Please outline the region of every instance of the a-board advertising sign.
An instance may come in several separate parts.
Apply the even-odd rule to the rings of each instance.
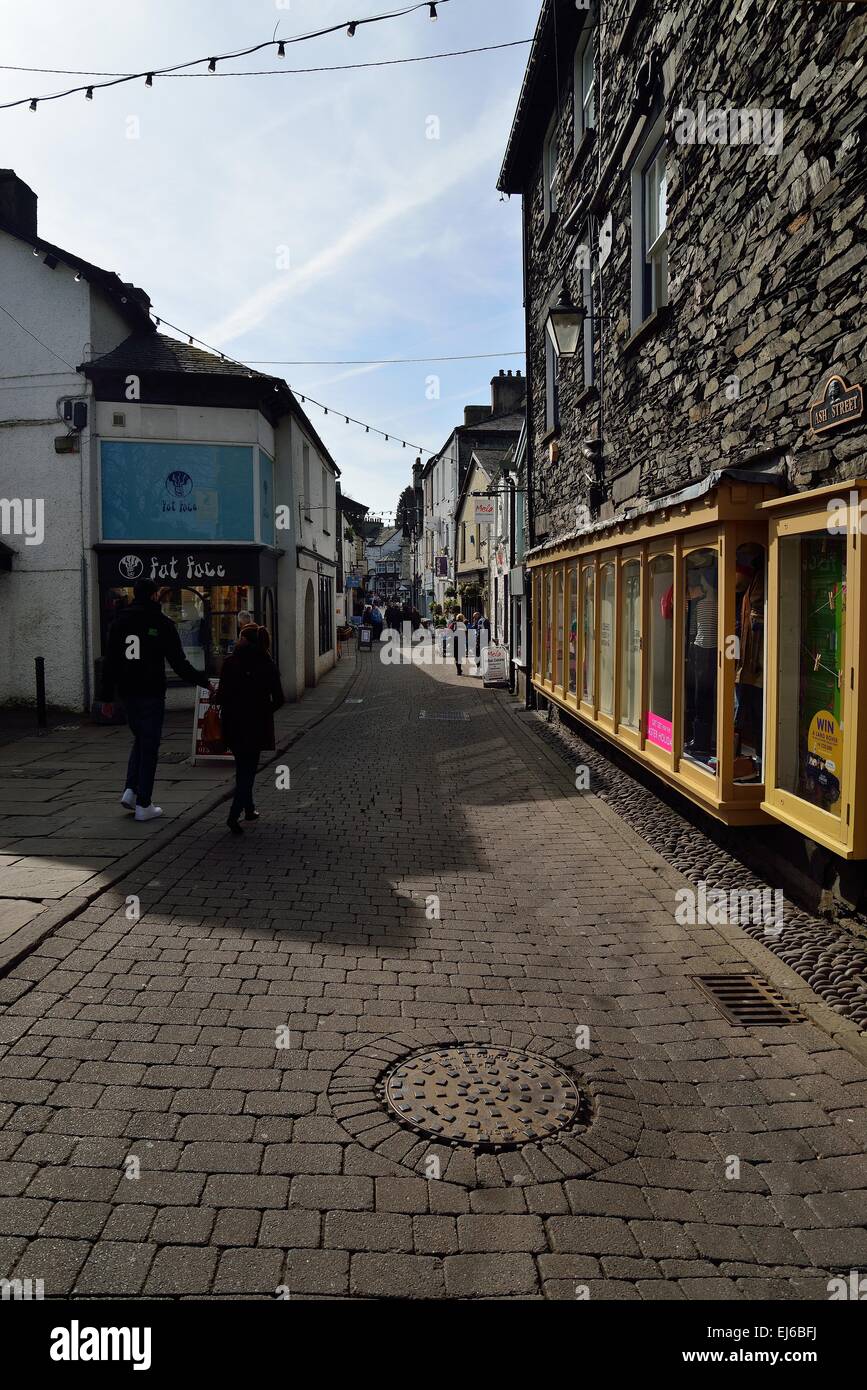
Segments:
[[[197,686],[194,710],[193,731],[192,762],[231,762],[233,757],[224,740],[219,708],[213,703],[213,696],[220,682],[215,678],[211,678],[207,689]]]

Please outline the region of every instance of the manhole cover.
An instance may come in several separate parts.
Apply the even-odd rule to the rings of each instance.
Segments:
[[[580,1091],[565,1071],[548,1059],[514,1049],[470,1045],[432,1049],[400,1062],[387,1073],[380,1087],[384,1104],[404,1124],[422,1133],[447,1142],[482,1147],[512,1146],[549,1137],[575,1120],[581,1103]]]
[[[696,983],[730,1023],[739,1026],[780,1026],[799,1021],[799,1016],[772,987],[754,975],[709,975],[692,977]]]
[[[464,711],[433,711],[423,710],[419,713],[418,720],[435,721],[468,721],[470,717],[468,713]]]

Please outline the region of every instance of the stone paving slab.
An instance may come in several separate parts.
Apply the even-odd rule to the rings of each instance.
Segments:
[[[125,867],[143,859],[227,795],[232,781],[231,765],[203,763],[194,766],[189,762],[192,710],[168,711],[154,796],[166,813],[159,820],[141,825],[119,805],[130,741],[126,726],[97,726],[84,721],[72,726],[54,725],[43,735],[26,734],[0,747],[0,901],[27,904],[19,914],[23,931],[3,930],[2,921],[15,922],[14,913],[0,919],[0,972],[39,939],[37,916],[28,905],[41,907],[47,931],[61,920],[51,904],[68,902],[70,916],[80,909],[80,896],[92,897],[117,879]],[[342,659],[302,701],[284,706],[275,719],[278,748],[284,748],[342,700],[356,673],[355,644],[341,644]]]
[[[44,1277],[48,1295],[274,1298],[279,1287],[300,1298],[826,1300],[828,1278],[864,1264],[866,1068],[812,1020],[755,1030],[730,1026],[690,978],[699,971],[754,971],[760,948],[734,928],[688,927],[674,921],[675,892],[686,881],[594,794],[576,791],[568,771],[522,722],[516,703],[442,669],[387,668],[365,656],[352,697],[289,750],[290,789],[263,773],[258,798],[263,818],[235,840],[217,807],[60,924],[0,980],[0,1273]],[[516,1149],[481,1153],[425,1138],[388,1118],[375,1096],[384,1069],[426,1046],[468,1041],[550,1055],[575,1078],[586,1103],[567,1133]],[[468,722],[419,721],[419,710],[448,705],[469,711]],[[140,896],[141,918],[127,920],[125,897]]]

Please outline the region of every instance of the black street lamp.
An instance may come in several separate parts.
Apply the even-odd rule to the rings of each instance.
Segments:
[[[584,308],[577,308],[572,302],[564,285],[561,291],[557,303],[549,309],[546,324],[546,328],[558,357],[569,359],[575,357],[581,337],[585,316]]]

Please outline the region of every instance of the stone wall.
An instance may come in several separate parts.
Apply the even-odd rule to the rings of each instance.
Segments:
[[[603,2],[600,34],[602,90],[595,140],[584,157],[573,160],[572,68],[569,53],[580,18],[571,0],[560,0],[558,214],[546,225],[543,202],[541,133],[522,174],[527,224],[535,539],[574,530],[577,505],[604,516],[639,497],[660,496],[724,466],[744,465],[775,456],[785,461],[791,486],[804,489],[864,473],[865,420],[816,436],[809,434],[809,406],[833,368],[850,383],[865,381],[865,181],[867,177],[867,16],[860,5],[791,3],[648,0],[620,43],[633,0]],[[630,322],[630,154],[637,142],[623,137],[632,117],[634,77],[654,45],[661,54],[667,139],[669,308],[645,335],[633,335]],[[584,391],[581,357],[560,364],[560,431],[554,451],[545,432],[545,315],[564,278],[574,303],[581,303],[580,277],[574,269],[575,238],[565,233],[565,218],[598,190],[591,233],[612,213],[612,252],[595,278],[603,390]],[[710,109],[764,108],[782,115],[779,146],[756,144],[677,143],[679,107],[696,111],[702,98]],[[555,67],[550,52],[536,90],[556,92]],[[605,166],[616,150],[613,172],[605,179]]]

